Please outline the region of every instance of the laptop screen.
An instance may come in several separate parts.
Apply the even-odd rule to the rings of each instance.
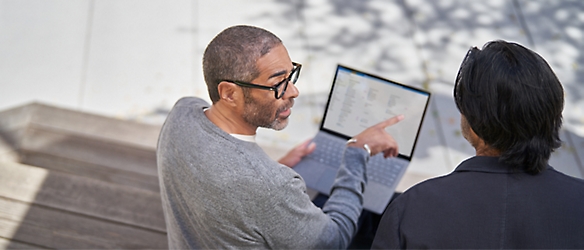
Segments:
[[[349,68],[338,64],[330,95],[325,109],[325,113],[321,125],[321,129],[348,138],[353,137],[369,127],[389,118],[400,114],[404,114],[404,119],[397,124],[387,127],[386,131],[395,139],[399,147],[399,157],[411,160],[413,153],[429,101],[430,96],[429,92]]]

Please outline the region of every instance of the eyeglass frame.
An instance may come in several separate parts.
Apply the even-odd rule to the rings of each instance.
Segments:
[[[228,80],[224,80],[222,81],[233,83],[237,85],[242,87],[255,88],[274,91],[275,93],[275,98],[278,99],[282,98],[284,95],[290,82],[292,82],[292,84],[295,84],[298,79],[302,65],[300,63],[292,62],[292,63],[294,67],[288,76],[283,80],[276,84],[272,86],[267,86],[250,83],[241,81]],[[278,89],[283,83],[287,83],[286,84],[279,97],[278,94]],[[295,75],[294,79],[291,78]]]

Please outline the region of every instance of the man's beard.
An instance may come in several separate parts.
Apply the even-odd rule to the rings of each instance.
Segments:
[[[246,95],[245,98],[245,107],[244,111],[243,116],[244,121],[254,126],[268,128],[276,130],[281,130],[285,128],[288,124],[288,117],[283,119],[278,115],[283,111],[292,107],[294,103],[294,99],[290,99],[289,103],[288,103],[277,108],[276,112],[272,112],[274,103],[261,103],[255,100],[251,97]]]

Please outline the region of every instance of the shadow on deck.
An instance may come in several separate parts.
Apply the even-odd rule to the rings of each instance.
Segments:
[[[0,222],[0,248],[85,248],[100,249],[123,248],[158,249],[168,247],[157,177],[155,150],[159,127],[98,116],[34,103],[0,112]]]

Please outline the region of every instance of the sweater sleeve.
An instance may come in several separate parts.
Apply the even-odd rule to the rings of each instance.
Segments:
[[[357,230],[357,225],[358,219],[362,211],[363,199],[363,193],[365,189],[366,181],[366,164],[369,158],[367,152],[363,149],[351,147],[345,149],[344,157],[331,191],[330,197],[323,207],[323,212],[327,214],[335,223],[339,228],[338,232],[340,233],[344,243],[341,247],[346,248]]]
[[[345,152],[342,165],[337,175],[330,198],[322,210],[312,204],[306,192],[305,182],[298,175],[290,181],[282,189],[284,193],[278,198],[269,211],[261,211],[269,232],[264,235],[266,241],[271,248],[282,249],[288,249],[292,248],[303,249],[344,249],[348,246],[357,229],[357,221],[362,209],[362,195],[365,184],[365,165],[368,159],[367,153],[362,149],[348,147]]]

